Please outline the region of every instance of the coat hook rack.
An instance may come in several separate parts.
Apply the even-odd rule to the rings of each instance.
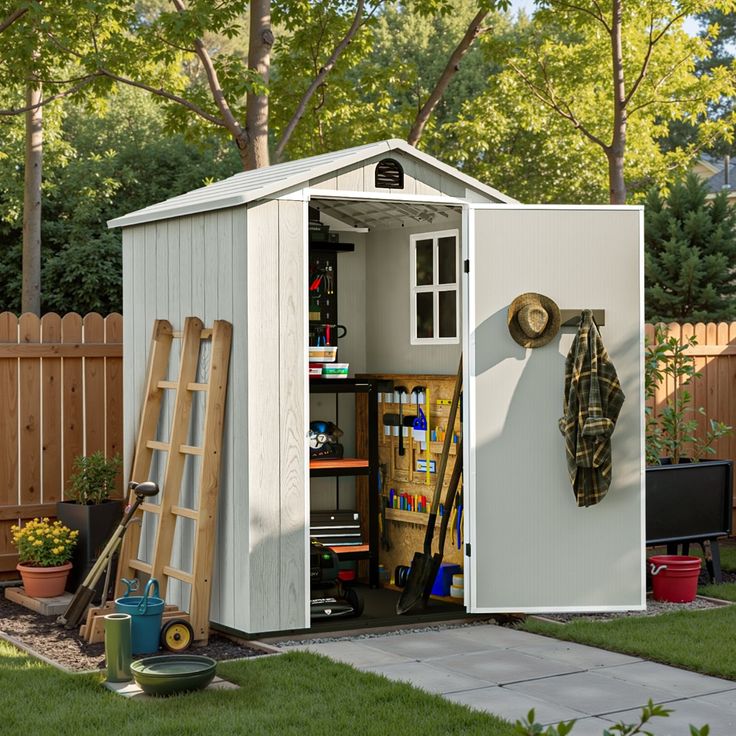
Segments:
[[[560,327],[578,327],[583,309],[560,309]],[[598,327],[601,327],[605,325],[605,309],[592,309],[594,319]]]

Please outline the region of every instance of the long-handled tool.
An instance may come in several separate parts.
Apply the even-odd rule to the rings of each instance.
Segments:
[[[447,531],[451,513],[459,486],[462,473],[463,459],[462,438],[457,446],[457,454],[450,482],[447,491],[444,503],[445,512],[441,520],[438,544],[438,550],[434,555],[432,559],[431,569],[425,586],[422,598],[425,605],[428,601],[436,576],[439,571],[442,562]]]
[[[462,388],[462,357],[461,357],[456,380],[454,393],[450,409],[442,452],[436,478],[436,482],[425,535],[423,552],[416,552],[414,556],[406,585],[397,603],[396,610],[399,615],[407,612],[417,603],[423,599],[425,588],[432,583],[433,560],[431,550],[433,536],[448,457],[454,431],[454,426]]]
[[[113,533],[94,565],[72,598],[65,612],[57,618],[57,623],[64,625],[68,629],[78,626],[85,615],[94,595],[94,589],[107,565],[119,546],[127,527],[131,522],[136,511],[145,498],[154,496],[159,493],[159,487],[155,482],[148,481],[141,483],[129,482],[129,489],[135,493],[135,500],[125,513],[120,523]]]

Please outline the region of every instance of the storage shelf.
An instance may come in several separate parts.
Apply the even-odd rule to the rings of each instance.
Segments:
[[[400,522],[424,525],[427,526],[429,514],[425,513],[402,510],[387,508],[385,512],[386,518],[393,521]]]
[[[344,458],[342,459],[310,460],[310,476],[316,477],[357,476],[364,475],[368,475],[370,471],[369,461],[367,459],[353,458]]]
[[[370,559],[370,547],[367,543],[362,545],[338,546],[330,547],[338,556],[342,560],[347,561],[365,559]]]

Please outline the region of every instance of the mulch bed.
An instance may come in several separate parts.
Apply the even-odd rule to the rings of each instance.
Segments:
[[[38,654],[71,671],[78,672],[94,670],[101,670],[105,668],[104,644],[89,644],[78,635],[78,630],[67,630],[56,624],[56,617],[42,616],[4,598],[4,593],[0,589],[0,638],[9,638],[22,644]],[[210,636],[207,646],[194,647],[188,652],[210,657],[219,661],[259,656],[265,654],[264,650],[249,647],[215,633]]]

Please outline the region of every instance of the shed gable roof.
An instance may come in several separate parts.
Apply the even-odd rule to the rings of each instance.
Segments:
[[[237,173],[231,177],[108,221],[108,227],[128,226],[242,205],[299,187],[311,180],[327,175],[336,170],[360,163],[375,156],[398,150],[417,159],[466,185],[499,202],[511,203],[515,200],[429,155],[418,150],[401,139],[392,139],[249,171]]]

